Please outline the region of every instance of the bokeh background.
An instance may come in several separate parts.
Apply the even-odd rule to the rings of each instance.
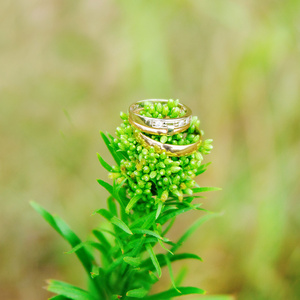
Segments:
[[[214,138],[214,151],[204,160],[213,162],[208,171],[198,178],[199,185],[223,187],[223,191],[207,193],[207,199],[203,199],[204,207],[223,214],[201,227],[185,245],[184,250],[196,253],[204,259],[204,263],[186,262],[190,270],[184,284],[198,286],[207,290],[209,294],[229,294],[240,300],[300,299],[300,204],[299,200],[300,154],[300,87],[300,0],[272,1],[220,1],[204,0],[140,1],[136,0],[118,1],[100,0],[70,1],[1,0],[0,5],[0,199],[0,299],[25,300],[46,299],[49,294],[42,288],[47,278],[56,278],[84,286],[83,272],[74,255],[63,254],[69,247],[29,205],[29,200],[34,200],[63,217],[84,240],[89,236],[89,230],[100,223],[101,218],[89,215],[96,209],[104,206],[107,194],[96,182],[96,178],[108,178],[97,160],[96,152],[100,152],[112,164],[112,160],[99,136],[99,130],[113,132],[120,123],[119,112],[127,110],[129,104],[137,100],[151,98],[178,98],[193,109],[194,114],[200,117],[206,138]],[[174,238],[199,216],[195,213],[179,219],[172,233]],[[163,278],[163,285],[171,285],[167,276]]]

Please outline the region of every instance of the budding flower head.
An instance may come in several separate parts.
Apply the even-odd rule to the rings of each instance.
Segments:
[[[169,198],[174,200],[184,201],[184,195],[192,195],[194,187],[196,183],[193,179],[197,171],[201,166],[204,154],[208,154],[212,148],[211,144],[212,140],[203,141],[197,152],[181,157],[174,157],[168,156],[166,152],[161,153],[157,147],[151,147],[147,148],[138,142],[135,133],[139,131],[128,122],[128,114],[121,112],[120,116],[123,122],[116,130],[117,138],[114,139],[112,145],[116,151],[124,157],[118,166],[113,167],[109,175],[109,177],[125,187],[128,201],[134,197],[138,200],[132,207],[133,211],[139,214],[145,214],[155,210],[159,201],[167,204]],[[179,118],[183,116],[184,112],[179,105],[179,100],[174,100],[170,99],[167,103],[157,103],[149,102],[145,103],[143,108],[139,114],[152,118]],[[151,138],[163,144],[182,145],[186,145],[194,143],[198,141],[200,137],[196,132],[196,128],[202,132],[199,127],[200,123],[199,119],[193,115],[190,126],[185,132],[181,132],[171,136],[163,135],[147,135]]]

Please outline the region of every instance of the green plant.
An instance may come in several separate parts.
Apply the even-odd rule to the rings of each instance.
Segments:
[[[105,218],[111,224],[111,230],[107,230],[96,228],[92,232],[95,239],[82,242],[63,220],[56,216],[52,215],[35,202],[31,204],[61,236],[71,245],[72,249],[67,253],[75,253],[85,269],[88,279],[88,289],[85,290],[60,281],[50,280],[47,289],[58,295],[50,298],[54,300],[73,299],[132,299],[137,298],[157,300],[168,299],[189,294],[204,294],[204,290],[194,287],[181,287],[182,275],[174,279],[171,263],[175,261],[186,259],[202,260],[198,255],[190,253],[178,253],[180,246],[202,223],[216,214],[208,212],[193,224],[179,239],[176,243],[169,240],[166,236],[177,216],[192,210],[206,211],[198,204],[192,204],[193,200],[202,197],[197,194],[206,191],[219,190],[212,187],[201,187],[195,182],[194,177],[203,173],[210,163],[202,164],[203,154],[208,154],[212,148],[211,144],[212,140],[206,140],[202,142],[197,152],[187,156],[177,157],[170,157],[165,153],[157,154],[154,148],[147,149],[138,143],[135,137],[135,128],[128,122],[128,117],[125,113],[121,113],[123,123],[116,130],[117,138],[101,132],[101,136],[117,165],[111,166],[98,154],[101,165],[109,172],[109,177],[113,180],[112,184],[99,179],[98,181],[110,194],[107,200],[107,209],[102,208],[94,212]],[[178,108],[178,101],[169,100],[167,104],[153,104],[145,105],[141,113],[151,117],[160,118],[168,117],[173,118],[180,117],[181,112]],[[190,128],[185,132],[171,136],[151,136],[164,143],[179,144],[187,144],[196,142],[199,137],[194,135],[195,128],[201,126],[197,117],[193,117]],[[149,295],[149,291],[154,283],[158,281],[165,266],[167,267],[173,287],[161,293]],[[100,259],[95,255],[94,251],[99,252]],[[160,254],[154,246],[160,247]]]

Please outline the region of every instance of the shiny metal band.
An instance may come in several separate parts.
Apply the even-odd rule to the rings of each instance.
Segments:
[[[145,135],[141,132],[136,131],[136,137],[139,143],[143,145],[146,148],[154,147],[155,151],[158,153],[166,152],[167,155],[172,156],[180,157],[181,156],[190,155],[198,150],[201,144],[201,134],[199,130],[200,129],[196,129],[196,134],[199,135],[199,139],[196,143],[184,145],[163,144],[163,143],[157,141]]]
[[[139,101],[131,105],[129,109],[129,121],[133,126],[142,131],[150,134],[157,135],[173,135],[184,131],[189,128],[192,117],[192,113],[190,109],[186,106],[179,103],[178,105],[181,110],[185,112],[185,116],[178,118],[163,118],[165,119],[147,117],[138,113],[143,109],[143,106],[147,103],[168,103],[168,100],[162,99],[149,99]]]

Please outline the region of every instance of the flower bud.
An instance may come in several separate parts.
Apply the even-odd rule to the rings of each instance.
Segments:
[[[181,169],[181,167],[177,166],[172,166],[174,167],[170,167],[172,168],[170,169],[172,173],[176,173],[180,171]]]
[[[162,137],[161,135],[160,142],[164,144],[166,143],[168,138],[166,137],[168,136],[163,135]]]
[[[124,120],[128,119],[128,117],[126,113],[122,112],[120,112],[120,117]]]
[[[168,185],[169,183],[169,179],[166,177],[163,178],[163,183],[164,185]]]
[[[146,165],[143,169],[144,174],[145,173],[149,173],[150,172],[150,168],[147,166]]]
[[[164,203],[168,198],[168,196],[169,194],[167,190],[166,190],[162,193],[161,198],[161,199]]]
[[[171,109],[176,105],[173,99],[169,99],[168,101],[168,105],[169,109]]]
[[[193,195],[193,190],[189,188],[185,189],[184,188],[183,193],[189,195]]]
[[[150,177],[151,179],[155,178],[157,173],[155,172],[157,171],[153,171],[150,173]]]
[[[169,111],[169,107],[167,105],[163,105],[162,112],[163,115],[166,116],[168,115]]]
[[[143,193],[142,189],[136,189],[135,193],[136,191],[136,194],[141,195]]]

